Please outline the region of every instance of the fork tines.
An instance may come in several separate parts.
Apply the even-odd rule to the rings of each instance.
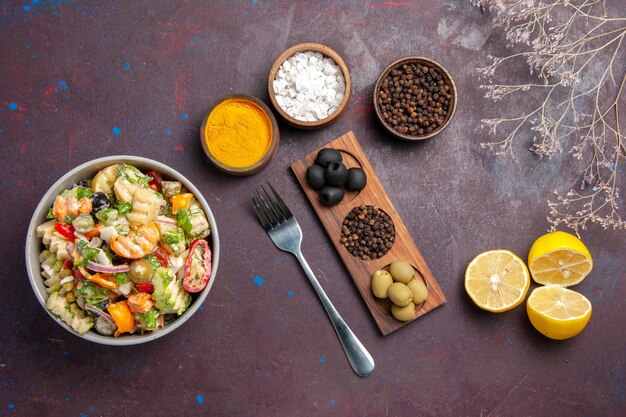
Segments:
[[[263,226],[266,230],[270,230],[287,221],[293,217],[293,215],[282,199],[269,182],[267,184],[271,191],[272,191],[273,197],[268,193],[265,187],[261,186],[262,193],[257,188],[255,196],[254,192],[248,192],[253,203],[254,208]]]

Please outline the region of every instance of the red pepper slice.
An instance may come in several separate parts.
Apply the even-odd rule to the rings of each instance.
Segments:
[[[154,292],[154,288],[153,284],[148,282],[149,283],[143,283],[135,284],[135,287],[139,292],[144,293],[152,294]]]
[[[121,301],[117,303],[111,303],[107,306],[107,310],[115,322],[118,328],[115,334],[117,336],[122,333],[129,332],[131,331],[134,325],[134,318],[127,301]]]
[[[75,230],[73,226],[71,224],[59,223],[59,222],[54,225],[56,231],[60,234],[65,238],[72,242],[74,242],[76,238],[75,238],[74,234]]]
[[[152,171],[150,171],[145,174],[150,177],[151,177],[151,181],[148,184],[149,186],[159,192],[161,191],[163,178],[158,172]]]
[[[75,279],[78,280],[84,280],[86,279],[84,275],[77,269],[75,269],[72,274]]]
[[[202,239],[197,239],[190,244],[189,254],[185,263],[183,287],[186,291],[193,293],[202,291],[206,286],[211,276],[211,268],[212,264],[211,259],[211,251],[206,240]]]
[[[63,264],[61,269],[67,269],[72,270],[73,268],[73,261],[69,259],[66,259]]]

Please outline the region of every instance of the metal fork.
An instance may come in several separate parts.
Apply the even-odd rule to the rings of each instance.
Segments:
[[[281,250],[294,254],[300,263],[321,301],[331,321],[348,359],[355,373],[361,377],[368,377],[373,371],[375,366],[373,358],[341,317],[325,293],[303,255],[301,251],[302,231],[298,223],[292,213],[274,188],[268,183],[273,195],[273,199],[263,186],[261,186],[263,193],[256,189],[256,195],[249,193],[251,199],[258,217],[274,244]]]

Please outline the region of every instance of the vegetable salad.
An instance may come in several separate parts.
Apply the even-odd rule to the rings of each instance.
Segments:
[[[205,213],[193,194],[189,193],[179,181],[165,181],[159,173],[152,171],[144,173],[132,165],[116,164],[102,169],[90,180],[84,180],[58,195],[48,213],[49,220],[37,227],[37,233],[45,247],[40,256],[42,275],[49,296],[45,306],[80,335],[94,328],[99,334],[116,337],[126,333],[153,331],[165,326],[167,322],[184,313],[192,301],[192,294],[203,290],[211,277],[211,250],[205,238],[210,235],[210,227]]]

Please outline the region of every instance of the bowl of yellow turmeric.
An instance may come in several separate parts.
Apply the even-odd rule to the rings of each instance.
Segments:
[[[276,153],[279,145],[279,131],[276,119],[267,105],[256,97],[248,95],[237,94],[223,97],[218,100],[212,105],[201,126],[200,137],[204,152],[213,165],[219,169],[229,174],[242,176],[255,174],[265,167]]]

